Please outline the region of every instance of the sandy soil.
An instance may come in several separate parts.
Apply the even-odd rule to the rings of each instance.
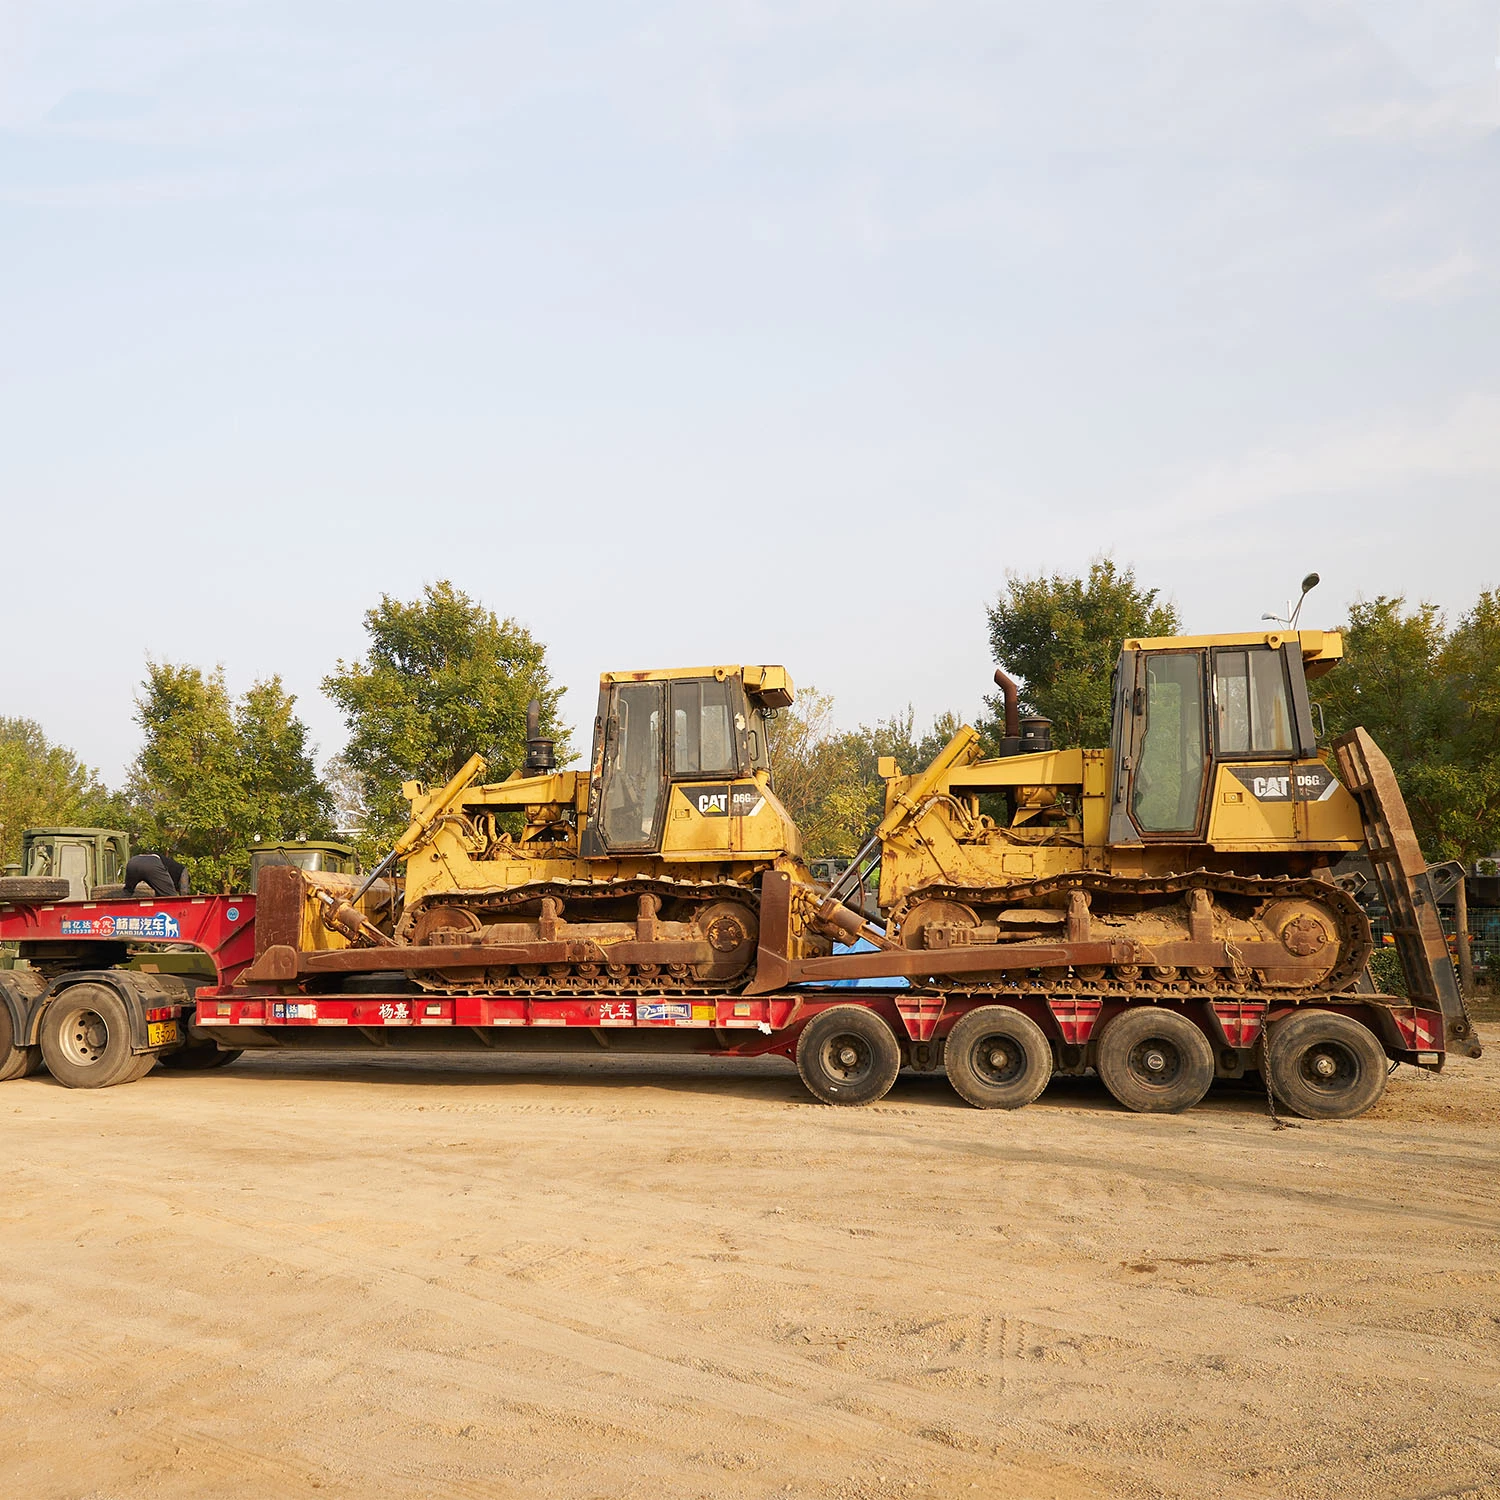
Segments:
[[[212,1075],[162,1074],[113,1091],[69,1092],[41,1077],[0,1087],[10,1160],[0,1214],[0,1494],[44,1500],[298,1496],[657,1497],[1500,1496],[1500,1026],[1486,1026],[1489,1055],[1434,1080],[1403,1068],[1375,1113],[1358,1122],[1274,1130],[1254,1094],[1222,1094],[1182,1118],[1129,1116],[1092,1081],[1055,1084],[1038,1104],[1013,1115],[968,1110],[937,1079],[904,1078],[883,1104],[861,1112],[813,1105],[786,1064],[653,1061],[249,1059]]]

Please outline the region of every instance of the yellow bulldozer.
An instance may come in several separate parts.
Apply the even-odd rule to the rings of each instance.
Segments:
[[[857,881],[878,871],[878,903],[892,940],[906,948],[938,953],[984,949],[994,965],[973,978],[1003,986],[1038,968],[1048,983],[1138,987],[1185,983],[1204,991],[1331,992],[1356,983],[1371,952],[1370,928],[1356,900],[1327,878],[1335,862],[1366,845],[1361,809],[1319,757],[1306,682],[1333,667],[1343,652],[1337,633],[1299,633],[1127,640],[1116,668],[1112,748],[1054,750],[1047,720],[1019,720],[1016,684],[997,672],[1007,716],[1001,757],[981,760],[975,730],[963,728],[930,766],[908,778],[886,763],[886,817],[833,893],[842,898]],[[1066,971],[1034,963],[1030,948],[1055,941],[1132,948],[1125,960],[1070,964]]]
[[[1110,748],[1054,750],[1046,720],[1020,718],[1016,685],[1000,671],[1006,729],[998,757],[981,757],[977,731],[964,726],[929,767],[908,773],[885,761],[885,816],[854,860],[832,883],[815,881],[802,857],[800,834],[774,792],[769,748],[776,712],[793,702],[793,683],[781,666],[735,666],[605,674],[587,770],[559,770],[532,714],[523,769],[488,785],[478,756],[439,791],[407,783],[411,823],[373,879],[405,861],[404,902],[394,922],[380,923],[359,897],[308,876],[301,947],[382,949],[346,957],[349,969],[401,970],[430,992],[761,995],[804,982],[898,977],[922,991],[1274,1001],[1344,992],[1361,985],[1372,945],[1369,920],[1333,869],[1349,853],[1370,857],[1410,974],[1426,964],[1423,997],[1447,1016],[1449,1047],[1475,1047],[1436,926],[1425,868],[1389,764],[1362,730],[1336,742],[1337,776],[1321,756],[1307,684],[1341,660],[1338,633],[1289,629],[1261,633],[1126,640],[1115,672]],[[834,953],[863,937],[870,951]]]
[[[392,942],[428,953],[434,964],[411,971],[418,985],[440,991],[504,988],[507,992],[580,988],[628,991],[732,991],[753,974],[759,935],[759,886],[765,871],[784,870],[801,890],[813,891],[798,830],[771,787],[768,718],[794,700],[791,680],[780,666],[718,666],[606,674],[601,679],[591,765],[585,771],[556,770],[553,743],[537,734],[536,705],[531,706],[524,768],[504,782],[481,784],[486,765],[477,755],[440,791],[406,783],[412,821],[385,864],[405,860],[404,907],[389,937],[377,931],[369,918],[325,895],[320,909],[327,929],[367,947]],[[798,957],[829,954],[832,940],[808,929],[794,949]]]

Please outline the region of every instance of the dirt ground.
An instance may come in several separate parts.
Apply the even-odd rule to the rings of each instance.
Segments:
[[[0,1213],[0,1493],[29,1500],[242,1497],[789,1497],[1500,1496],[1500,1025],[1486,1025],[1488,1055],[1435,1079],[1401,1068],[1376,1112],[1360,1121],[1274,1130],[1255,1094],[1218,1093],[1185,1117],[1135,1117],[1115,1107],[1094,1080],[1060,1083],[1015,1115],[969,1110],[937,1079],[904,1077],[880,1106],[849,1111],[812,1104],[787,1064],[668,1060],[249,1058],[215,1074],[162,1074],[111,1091],[69,1092],[41,1077],[0,1087],[9,1162]]]

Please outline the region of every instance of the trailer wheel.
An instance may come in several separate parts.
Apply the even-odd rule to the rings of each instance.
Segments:
[[[1178,1013],[1155,1007],[1126,1009],[1106,1025],[1098,1044],[1094,1066],[1111,1094],[1124,1106],[1136,1112],[1181,1112],[1203,1099],[1214,1077],[1214,1056],[1207,1038],[1197,1026]]]
[[[1379,1100],[1385,1089],[1389,1066],[1385,1051],[1370,1030],[1352,1017],[1311,1009],[1275,1023],[1268,1036],[1268,1062],[1271,1086],[1277,1099],[1296,1114],[1311,1119],[1348,1119],[1363,1114]]]
[[[7,1004],[0,1000],[0,1082],[7,1081],[31,1075],[38,1071],[42,1065],[40,1050],[37,1046],[16,1046],[15,1041],[14,1022]]]
[[[832,1104],[864,1105],[878,1100],[889,1091],[899,1072],[901,1061],[899,1045],[889,1026],[876,1013],[859,1006],[843,1005],[821,1012],[808,1022],[798,1040],[796,1054],[798,1070],[807,1088],[821,1101]]]
[[[112,989],[102,984],[82,983],[66,988],[51,1001],[43,1017],[40,1032],[41,1049],[48,1069],[58,1082],[73,1088],[99,1088],[133,1081],[150,1069],[155,1056],[141,1069],[141,1058],[132,1052],[132,1028],[126,1006]]]
[[[71,882],[65,878],[32,876],[0,877],[0,902],[46,902],[66,900],[71,893]]]
[[[944,1044],[944,1065],[949,1081],[960,1096],[975,1107],[1014,1109],[1033,1102],[1042,1092],[1051,1078],[1053,1063],[1051,1047],[1044,1033],[1030,1018],[1010,1006],[990,1005],[971,1010],[954,1025]]]

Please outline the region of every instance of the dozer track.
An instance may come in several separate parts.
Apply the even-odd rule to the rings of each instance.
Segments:
[[[657,877],[604,882],[559,880],[528,884],[504,891],[437,893],[403,917],[398,940],[433,949],[435,960],[447,944],[496,946],[496,964],[483,968],[415,970],[411,977],[424,989],[449,994],[501,989],[514,996],[682,994],[727,995],[741,991],[754,975],[760,901],[756,889],[732,881],[696,882]],[[683,956],[693,944],[713,957],[695,960]],[[535,950],[535,962],[520,957],[523,947]],[[571,951],[564,960],[553,957],[560,947]],[[717,976],[703,976],[704,967],[719,969]]]
[[[1024,908],[1026,903],[1078,892],[1089,898],[1092,936],[1143,944],[1139,964],[1019,972],[1003,968],[1004,943],[974,944],[966,951],[993,948],[998,961],[994,972],[944,978],[940,972],[911,981],[915,987],[928,990],[993,989],[1072,995],[1083,989],[1102,994],[1166,994],[1210,998],[1298,998],[1346,991],[1358,983],[1373,947],[1368,919],[1352,896],[1327,882],[1315,878],[1237,876],[1204,870],[1165,877],[1144,878],[1083,871],[1002,887],[928,886],[904,899],[891,914],[890,932],[897,935],[922,903],[942,902],[970,909],[981,921]],[[1199,890],[1214,904],[1208,918],[1229,918],[1219,898],[1255,904],[1237,920],[1251,923],[1280,901],[1316,907],[1331,926],[1338,953],[1330,967],[1320,967],[1303,982],[1287,977],[1285,965],[1296,963],[1290,949],[1281,966],[1255,961],[1269,945],[1263,940],[1245,943],[1219,936],[1210,941],[1220,952],[1212,963],[1188,965],[1155,963],[1151,952],[1193,942],[1184,916],[1182,933],[1164,942],[1160,927],[1132,938],[1129,912],[1122,907],[1144,900],[1161,912],[1164,898],[1182,897],[1186,906]],[[1283,975],[1271,984],[1261,971],[1280,966]]]

